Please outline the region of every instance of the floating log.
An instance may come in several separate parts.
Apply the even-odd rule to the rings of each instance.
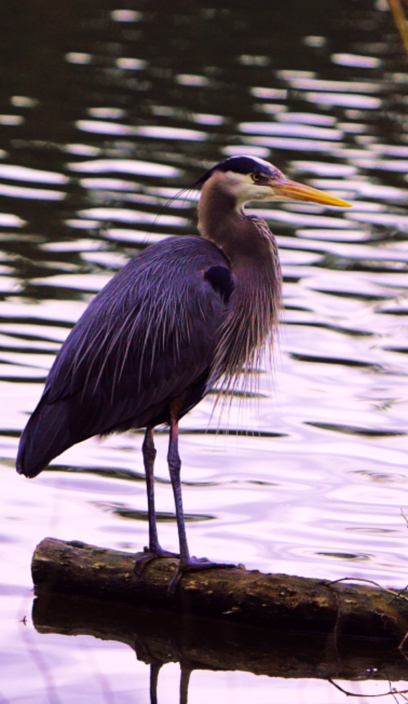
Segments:
[[[334,637],[392,638],[396,648],[408,631],[408,598],[405,593],[342,581],[333,582],[278,574],[263,574],[256,570],[248,571],[243,568],[215,569],[188,573],[182,577],[173,593],[169,593],[168,586],[177,568],[177,560],[172,558],[155,560],[145,566],[140,576],[134,573],[135,560],[142,555],[104,549],[76,541],[66,542],[46,537],[36,548],[32,563],[32,571],[36,594],[60,593],[141,607],[177,612],[185,617],[202,617],[221,620],[226,623],[242,624],[257,629],[306,631],[310,633],[330,634]]]

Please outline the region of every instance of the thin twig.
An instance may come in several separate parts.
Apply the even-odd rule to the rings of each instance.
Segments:
[[[361,578],[353,578],[345,577],[329,582],[325,581],[326,586],[331,586],[338,583],[346,581],[357,582],[361,582],[373,585],[385,592],[392,595],[395,599],[397,598],[401,598],[408,601],[408,596],[403,596],[403,592],[408,589],[408,585],[399,591],[392,590],[384,587],[380,584],[372,580],[365,579]],[[393,603],[391,601],[389,604]]]
[[[388,692],[383,693],[379,694],[366,694],[362,695],[361,693],[356,693],[346,690],[336,683],[330,678],[328,678],[328,682],[331,684],[337,689],[343,693],[347,696],[357,697],[372,698],[377,698],[391,695],[395,698],[396,693],[397,694],[402,696],[408,693],[408,690],[397,691],[395,688],[391,688],[391,683],[390,688]]]

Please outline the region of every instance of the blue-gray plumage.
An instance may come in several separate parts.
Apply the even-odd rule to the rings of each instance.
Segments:
[[[178,420],[203,398],[216,381],[223,379],[224,389],[229,389],[244,367],[258,363],[260,350],[272,340],[281,302],[281,275],[275,239],[265,221],[244,214],[243,207],[250,200],[302,200],[347,207],[346,201],[286,179],[280,171],[263,160],[245,156],[229,158],[212,168],[195,184],[203,187],[198,209],[200,236],[173,237],[149,247],[127,264],[92,301],[64,343],[52,367],[42,396],[21,437],[17,460],[17,471],[33,478],[54,458],[72,445],[95,435],[104,435],[133,428],[146,428],[143,450],[149,509],[149,545],[137,568],[154,557],[167,555],[158,542],[154,504],[153,468],[155,455],[153,427],[165,423],[170,426],[168,461],[175,499],[180,548],[180,563],[173,585],[184,571],[212,567],[215,563],[190,557],[185,531],[180,484],[180,461],[178,453]]]

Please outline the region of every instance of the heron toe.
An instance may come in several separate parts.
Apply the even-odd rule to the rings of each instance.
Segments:
[[[220,563],[211,561],[204,557],[204,558],[189,557],[188,560],[180,560],[179,566],[169,585],[168,589],[169,593],[173,593],[182,576],[186,573],[195,571],[210,569],[237,568],[237,564],[227,563]]]
[[[156,559],[167,558],[172,558],[179,559],[180,555],[163,549],[159,546],[153,549],[145,547],[143,555],[135,561],[134,569],[135,575],[140,575],[147,564]]]

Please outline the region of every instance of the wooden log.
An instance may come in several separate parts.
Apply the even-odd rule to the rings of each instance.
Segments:
[[[60,593],[137,606],[142,606],[182,613],[184,617],[191,616],[220,619],[228,623],[245,624],[255,628],[304,631],[345,636],[392,638],[397,646],[408,631],[408,599],[404,593],[362,585],[276,574],[262,574],[258,571],[248,571],[243,568],[215,569],[189,573],[183,576],[172,595],[167,588],[177,567],[177,560],[170,558],[155,560],[148,564],[140,575],[134,574],[135,559],[140,555],[99,548],[76,541],[66,542],[46,537],[36,548],[32,563],[32,572],[36,593]]]

